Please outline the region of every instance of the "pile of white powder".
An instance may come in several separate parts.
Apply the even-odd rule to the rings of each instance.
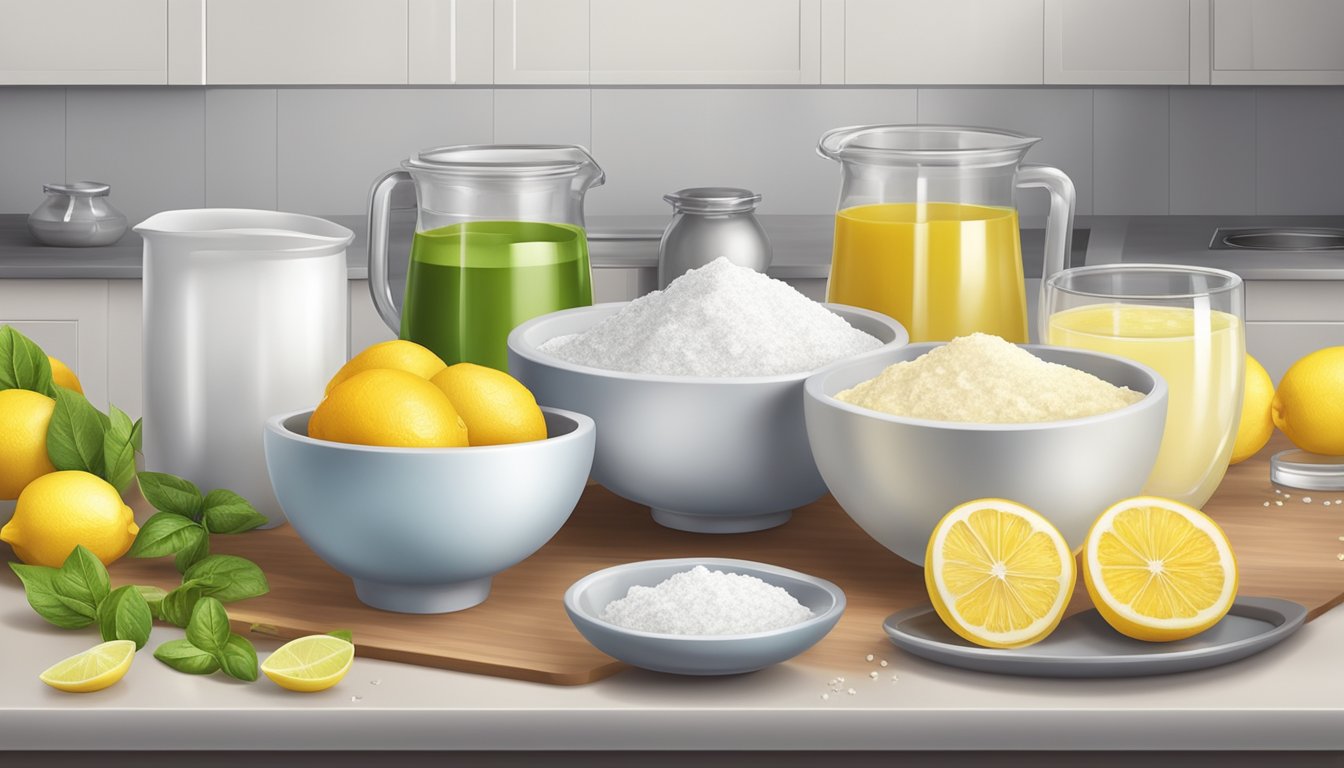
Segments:
[[[880,347],[881,341],[849,325],[846,321],[783,282],[721,258],[676,278],[666,289],[640,297],[581,334],[561,336],[541,344],[540,350],[566,361],[595,368],[656,375],[715,377],[772,376],[812,371],[837,360]]]
[[[708,569],[697,564],[693,569],[675,574],[653,587],[631,586],[625,597],[612,601],[603,609],[600,619],[631,630],[678,635],[730,635],[763,632],[799,623],[813,616],[811,610],[801,604],[783,588],[771,585],[756,577]]]
[[[954,340],[913,360],[894,363],[876,377],[835,395],[840,400],[893,415],[943,421],[989,423],[1027,423],[1079,418],[1116,410],[1141,400],[1145,395],[1125,387],[1118,387],[1088,373],[1043,360],[997,336],[977,333]]]

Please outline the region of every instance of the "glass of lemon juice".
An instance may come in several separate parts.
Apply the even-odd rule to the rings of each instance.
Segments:
[[[1236,436],[1243,394],[1245,359],[1243,286],[1239,276],[1222,270],[1178,265],[1120,264],[1067,269],[1052,276],[1046,283],[1042,307],[1042,323],[1048,344],[1087,349],[1129,358],[1153,368],[1167,380],[1169,396],[1165,428],[1156,464],[1143,492],[1172,499],[1200,508],[1213,494],[1227,469]]]

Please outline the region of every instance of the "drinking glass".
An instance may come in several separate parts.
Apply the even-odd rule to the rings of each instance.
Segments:
[[[1048,344],[1094,350],[1133,359],[1158,371],[1167,380],[1169,395],[1165,428],[1156,464],[1143,490],[1148,494],[1170,498],[1200,509],[1212,495],[1226,472],[1236,437],[1243,395],[1245,359],[1243,287],[1239,276],[1223,270],[1176,265],[1122,264],[1065,269],[1047,279],[1041,317]]]

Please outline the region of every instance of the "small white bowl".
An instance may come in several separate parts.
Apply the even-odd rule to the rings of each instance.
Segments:
[[[758,562],[719,558],[682,558],[634,562],[611,567],[587,575],[569,587],[563,598],[566,611],[580,633],[599,650],[627,664],[659,672],[702,676],[738,674],[757,670],[793,658],[821,640],[838,623],[847,603],[843,592],[834,583],[796,571]],[[611,601],[625,597],[631,585],[653,587],[675,574],[697,567],[751,576],[784,589],[814,613],[812,617],[794,625],[757,633],[730,635],[685,635],[645,632],[626,628],[601,620],[600,615]]]

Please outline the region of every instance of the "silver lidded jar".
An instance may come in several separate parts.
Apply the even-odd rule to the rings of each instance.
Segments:
[[[767,235],[753,213],[762,196],[747,189],[727,187],[698,187],[685,189],[663,196],[673,207],[675,215],[663,234],[659,247],[658,284],[660,291],[683,273],[724,257],[736,264],[764,273],[771,264],[772,250]]]
[[[47,196],[40,206],[29,215],[27,222],[30,233],[41,243],[49,246],[84,247],[109,245],[119,240],[127,229],[127,218],[107,201],[111,185],[90,181],[78,181],[64,184],[45,184],[42,189]]]

